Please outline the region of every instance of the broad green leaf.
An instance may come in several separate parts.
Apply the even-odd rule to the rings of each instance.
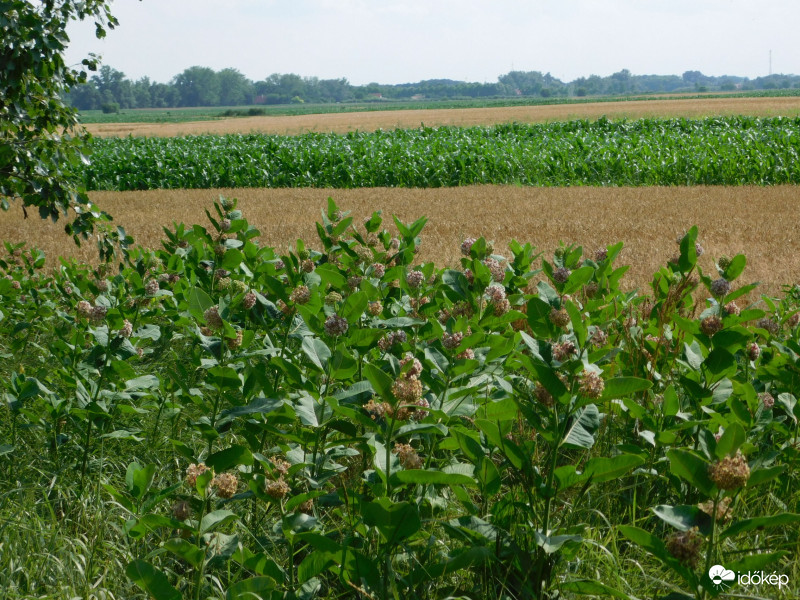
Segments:
[[[226,600],[253,600],[266,599],[272,597],[266,593],[275,589],[276,585],[275,581],[271,577],[263,576],[258,576],[238,581],[227,588],[226,593]]]
[[[165,548],[180,558],[186,561],[194,567],[199,567],[205,558],[205,551],[187,540],[179,538],[172,538],[164,543]]]
[[[756,517],[737,521],[732,524],[726,529],[719,533],[719,540],[736,535],[740,533],[751,531],[756,529],[760,529],[784,526],[800,522],[800,514],[790,513],[783,513],[772,516]]]
[[[628,376],[622,377],[614,377],[604,380],[605,385],[602,397],[604,399],[610,399],[619,398],[640,392],[651,388],[653,384],[650,380]]]
[[[231,511],[227,510],[215,510],[205,515],[202,519],[200,525],[200,530],[201,534],[207,533],[238,519],[237,515]]]
[[[321,371],[325,371],[327,363],[331,356],[331,352],[325,342],[315,337],[307,336],[302,339],[301,347],[305,355],[311,362],[315,366]]]
[[[394,475],[400,482],[425,485],[432,484],[455,485],[464,485],[473,487],[477,487],[477,482],[472,478],[464,475],[448,473],[436,470],[407,469],[395,472]]]
[[[126,568],[126,574],[132,581],[144,591],[156,600],[182,600],[182,594],[170,584],[168,578],[162,572],[143,560],[138,559],[130,563]]]
[[[672,473],[680,477],[692,485],[708,497],[712,496],[716,488],[708,476],[708,470],[709,464],[705,460],[693,453],[686,450],[678,449],[671,449],[667,453],[670,463],[670,469]]]

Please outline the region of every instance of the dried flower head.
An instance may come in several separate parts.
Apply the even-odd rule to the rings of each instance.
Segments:
[[[374,399],[370,399],[364,406],[364,410],[368,413],[373,420],[377,420],[383,418],[387,411],[387,407],[390,406],[385,403],[376,403]]]
[[[213,478],[210,483],[210,486],[216,490],[216,494],[221,498],[226,499],[230,498],[236,493],[238,486],[238,479],[234,474],[228,473],[221,473]]]
[[[800,321],[800,312],[795,312],[787,321],[787,325],[791,328],[793,328],[797,326]]]
[[[737,489],[745,485],[750,475],[750,468],[744,456],[739,452],[733,457],[728,456],[708,466],[708,475],[712,482],[721,490],[730,490]]]
[[[587,298],[594,298],[599,291],[599,287],[598,283],[594,282],[589,282],[584,286],[583,291]]]
[[[703,538],[697,527],[684,531],[674,532],[667,537],[665,544],[668,551],[672,556],[680,561],[684,565],[692,568],[696,567],[700,559],[700,548],[703,542]]]
[[[313,271],[315,267],[314,262],[310,259],[307,258],[301,262],[301,270],[306,273],[309,273]]]
[[[191,488],[195,487],[196,483],[197,477],[201,475],[210,469],[203,463],[195,464],[193,463],[189,465],[186,471],[186,482]]]
[[[347,284],[350,290],[357,290],[361,284],[363,278],[360,276],[352,276],[347,279]]]

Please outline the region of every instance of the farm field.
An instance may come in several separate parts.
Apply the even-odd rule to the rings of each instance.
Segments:
[[[800,186],[743,183],[799,182],[797,97],[529,107],[530,112],[563,108],[562,116],[506,116],[504,109],[287,117],[264,156],[247,154],[261,134],[172,138],[182,127],[256,127],[248,118],[171,125],[119,125],[118,134],[153,138],[96,139],[94,179],[98,187],[206,188],[90,191],[90,198],[137,242],[119,264],[98,264],[91,240],[78,249],[63,233],[64,224],[23,217],[18,206],[0,214],[0,595],[10,600],[580,600],[606,596],[626,600],[796,599],[800,593],[800,238],[796,227]],[[460,185],[481,138],[547,140],[548,159],[515,158],[518,165],[536,165],[553,180],[517,177],[517,182],[552,185]],[[387,168],[374,161],[372,171],[341,163],[326,174],[344,177],[326,186],[312,178],[341,153],[337,143],[367,139],[365,155],[379,155],[391,140],[394,165],[419,164],[419,178],[345,190],[348,174],[377,178]],[[243,164],[259,177],[266,155],[288,148],[289,167],[272,183],[299,187],[208,185],[217,176],[230,176]],[[673,183],[709,180],[720,172],[739,185],[627,185],[649,183],[648,161],[664,168]],[[486,156],[500,163],[508,147]]]
[[[354,131],[374,131],[379,129],[415,128],[423,124],[427,126],[469,126],[516,122],[534,123],[581,119],[594,119],[604,116],[611,119],[663,118],[670,117],[700,118],[712,116],[741,115],[769,117],[774,116],[800,116],[800,96],[780,97],[728,97],[594,102],[524,106],[372,111],[319,114],[246,117],[176,123],[107,123],[87,124],[86,128],[94,135],[102,137],[127,136],[178,136],[208,134],[251,133],[263,133],[279,135],[293,135],[311,132],[326,133],[346,133]]]
[[[511,239],[533,243],[539,250],[552,252],[560,242],[581,244],[591,251],[614,240],[626,242],[619,261],[632,266],[624,281],[629,286],[646,286],[652,274],[676,252],[675,236],[696,224],[708,256],[700,260],[711,266],[713,257],[746,251],[749,263],[744,275],[750,281],[760,281],[764,292],[778,294],[782,284],[796,283],[800,277],[800,239],[795,225],[800,192],[798,186],[719,186],[604,188],[593,187],[541,188],[510,186],[469,186],[456,188],[424,189],[373,188],[365,189],[253,189],[157,190],[134,192],[92,192],[89,197],[110,214],[140,245],[157,249],[163,236],[162,228],[175,222],[206,223],[205,213],[219,195],[238,198],[251,223],[261,232],[261,242],[284,250],[299,238],[308,240],[315,236],[315,224],[329,195],[345,210],[351,210],[357,222],[379,209],[388,218],[393,213],[406,222],[426,215],[429,219],[420,249],[420,260],[455,266],[460,258],[459,245],[464,238],[482,236],[494,241],[498,252],[504,252]],[[61,255],[91,261],[97,253],[91,242],[78,249],[62,232],[62,226],[32,218],[23,221],[20,210],[0,214],[0,239],[17,242],[27,240],[44,250],[53,264],[53,257]]]
[[[92,163],[83,169],[84,182],[88,190],[130,190],[231,187],[323,187],[343,188],[376,187],[434,188],[478,184],[516,184],[534,186],[561,186],[724,185],[800,183],[800,117],[734,117],[695,119],[582,120],[534,124],[511,123],[482,127],[434,127],[340,134],[311,133],[294,136],[238,134],[156,138],[95,138],[92,143]]]

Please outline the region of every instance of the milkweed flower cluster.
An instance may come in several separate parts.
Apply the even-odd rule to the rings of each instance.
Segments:
[[[390,332],[378,341],[377,345],[382,351],[386,351],[396,344],[401,344],[407,342],[407,334],[402,330],[396,330],[391,332]]]
[[[223,320],[219,313],[219,309],[218,306],[212,306],[207,309],[204,313],[204,317],[209,328],[213,330],[217,330],[222,329],[223,325]]]
[[[346,333],[349,327],[347,320],[339,315],[332,315],[325,321],[324,330],[326,334],[332,337],[337,337]]]
[[[564,267],[558,267],[553,273],[553,280],[557,283],[563,284],[568,280],[571,274],[569,270]]]
[[[510,310],[510,303],[506,297],[505,289],[499,285],[493,284],[486,288],[485,292],[494,308],[494,312],[496,316],[501,316]]]
[[[236,493],[238,486],[238,479],[234,474],[228,473],[223,473],[215,476],[210,482],[210,486],[216,490],[216,493],[220,498],[227,499],[231,498]]]
[[[563,328],[567,326],[570,322],[570,317],[566,309],[563,308],[559,309],[552,308],[549,314],[549,320],[558,327]]]
[[[720,278],[713,281],[710,286],[710,290],[712,294],[716,298],[722,298],[729,294],[731,289],[731,285],[725,278]]]
[[[679,560],[681,564],[692,568],[696,567],[700,559],[700,549],[703,543],[703,538],[697,527],[684,531],[674,532],[667,537],[665,544],[668,551],[673,557]]]
[[[733,457],[728,456],[717,462],[709,465],[708,472],[709,479],[721,490],[730,490],[737,489],[745,485],[749,478],[750,474],[750,468],[744,456],[739,452]]]
[[[293,289],[290,295],[290,300],[296,304],[306,304],[310,299],[310,291],[308,287],[304,285],[300,285]]]
[[[257,298],[254,292],[250,291],[245,294],[242,301],[242,306],[247,310],[251,310],[256,303]]]
[[[119,330],[118,335],[124,338],[130,338],[132,334],[133,330],[132,324],[129,320],[125,319],[123,323],[123,327]]]
[[[406,283],[413,289],[419,288],[424,280],[424,274],[420,271],[410,271],[406,276]]]
[[[588,398],[594,399],[598,399],[602,396],[605,386],[604,381],[600,375],[593,371],[585,370],[581,375],[579,388],[582,395]]]
[[[186,482],[189,487],[195,487],[197,478],[201,475],[210,470],[204,463],[197,464],[193,463],[189,465],[186,471]]]
[[[703,318],[700,324],[700,329],[702,333],[710,337],[711,337],[723,329],[723,322],[717,314]]]
[[[488,258],[483,261],[484,265],[488,268],[491,274],[493,281],[498,282],[502,282],[505,277],[505,268],[500,262],[493,258]]]
[[[397,455],[400,463],[405,469],[421,469],[424,463],[412,446],[408,444],[404,444],[396,443],[392,452]]]
[[[476,241],[476,238],[468,237],[462,243],[460,248],[462,255],[466,256],[470,256],[470,252],[473,245]]]

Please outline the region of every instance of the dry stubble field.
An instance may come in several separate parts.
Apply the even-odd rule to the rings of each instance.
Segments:
[[[782,286],[800,280],[800,240],[796,222],[800,188],[793,186],[760,187],[528,188],[509,186],[475,186],[458,188],[422,189],[238,189],[126,192],[96,192],[90,196],[144,246],[156,247],[162,237],[161,227],[177,222],[209,224],[204,212],[220,194],[238,199],[247,219],[261,231],[261,242],[284,249],[298,238],[313,242],[316,238],[315,224],[330,195],[342,209],[351,211],[357,224],[377,209],[391,222],[392,213],[407,222],[424,215],[430,219],[422,235],[421,261],[434,261],[437,265],[458,264],[460,242],[466,237],[482,235],[495,242],[496,252],[502,253],[511,239],[528,242],[550,255],[560,242],[581,244],[590,252],[605,244],[624,240],[626,246],[617,263],[632,265],[625,279],[627,287],[647,285],[653,273],[677,252],[676,235],[696,223],[706,252],[700,263],[706,271],[713,269],[713,257],[743,252],[749,258],[743,281],[762,281],[761,292],[777,294]],[[91,243],[77,250],[62,233],[62,226],[32,218],[23,221],[20,208],[0,215],[0,239],[26,241],[45,250],[50,257],[64,255],[91,260],[97,252]]]
[[[298,238],[313,242],[316,237],[314,224],[329,195],[358,222],[376,210],[410,221],[424,215],[428,217],[420,259],[442,265],[457,264],[459,244],[464,237],[484,235],[502,252],[510,239],[531,243],[549,254],[562,242],[582,244],[587,250],[621,240],[626,246],[618,262],[632,265],[626,279],[628,287],[646,285],[654,271],[676,252],[675,235],[696,223],[707,254],[700,261],[704,268],[713,269],[712,257],[743,252],[749,257],[744,280],[763,282],[761,291],[776,294],[783,285],[800,281],[800,234],[797,217],[800,189],[796,186],[763,187],[547,188],[522,188],[510,186],[476,186],[446,189],[248,189],[127,192],[92,192],[91,197],[144,246],[158,246],[163,227],[177,222],[206,224],[205,211],[220,194],[238,198],[248,220],[262,231],[261,242],[284,249]],[[529,122],[605,116],[620,118],[684,116],[691,117],[731,114],[799,116],[800,97],[649,101],[479,109],[396,111],[231,119],[201,123],[96,125],[90,128],[98,135],[169,135],[258,131],[285,134],[312,131],[343,131],[427,125],[476,125],[510,121]],[[0,240],[28,242],[45,250],[50,258],[61,255],[92,261],[95,257],[94,244],[88,243],[78,250],[62,232],[63,225],[43,222],[34,216],[24,221],[19,207],[7,213],[0,212]]]

